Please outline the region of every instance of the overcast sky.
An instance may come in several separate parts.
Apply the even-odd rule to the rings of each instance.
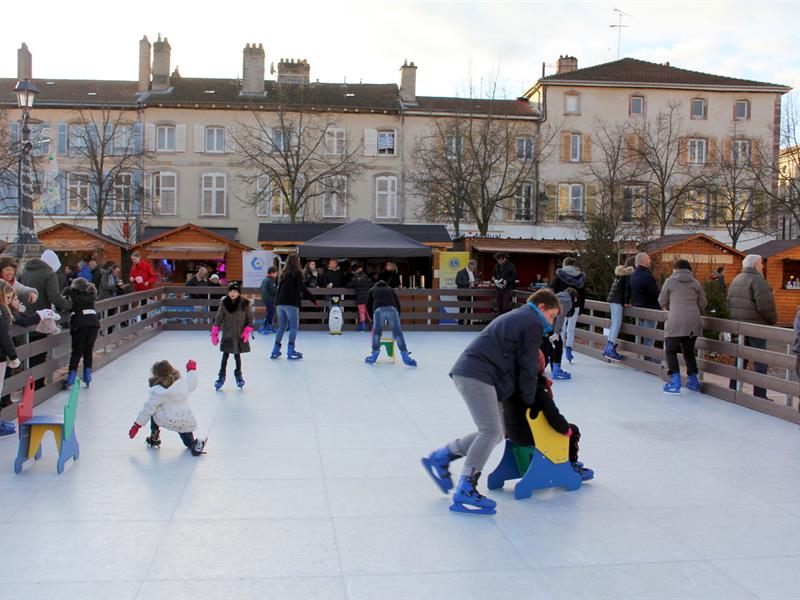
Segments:
[[[0,77],[16,77],[16,49],[25,40],[33,54],[33,77],[119,79],[135,80],[138,75],[138,40],[145,34],[154,42],[159,32],[167,36],[172,47],[172,67],[179,66],[182,75],[197,77],[235,77],[241,75],[243,46],[248,42],[264,43],[268,65],[282,57],[305,58],[310,62],[312,80],[376,83],[398,81],[398,69],[405,58],[418,64],[417,94],[422,95],[463,95],[497,75],[505,96],[514,97],[540,77],[544,61],[550,74],[559,54],[575,55],[582,67],[617,59],[617,17],[613,7],[632,15],[623,19],[622,55],[657,62],[670,61],[673,66],[800,87],[799,2],[500,2],[422,2],[382,1],[268,2],[262,1],[185,2],[138,0],[121,9],[118,3],[78,0],[70,2],[42,0],[36,3],[7,2],[4,7],[4,34],[0,43]]]

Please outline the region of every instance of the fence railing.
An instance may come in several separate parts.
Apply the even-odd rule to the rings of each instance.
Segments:
[[[794,332],[789,329],[703,316],[703,334],[696,342],[699,375],[704,393],[774,416],[800,424],[800,384],[796,371],[798,358],[789,351],[795,338]],[[621,365],[655,374],[665,380],[667,371],[663,355],[664,326],[667,316],[666,311],[626,307],[617,347],[625,357]],[[607,339],[603,329],[611,328],[610,305],[605,302],[587,300],[584,311],[579,315],[574,350],[602,360],[602,352]],[[766,340],[766,349],[759,349],[745,344],[747,338]],[[749,369],[755,363],[767,364],[767,374],[762,374]],[[765,389],[767,398],[755,397],[753,386]],[[515,300],[519,303],[527,297],[526,293],[516,292]],[[642,321],[655,322],[656,328],[643,326]],[[679,360],[685,376],[685,363],[679,354]],[[654,346],[647,345],[644,340],[654,340]]]

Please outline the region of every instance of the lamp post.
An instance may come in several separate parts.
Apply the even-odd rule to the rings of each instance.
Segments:
[[[35,252],[39,247],[39,242],[35,232],[33,210],[33,190],[31,173],[32,167],[31,157],[32,145],[30,139],[29,114],[39,89],[28,79],[24,79],[15,85],[15,92],[17,96],[18,105],[22,111],[22,121],[18,175],[18,223],[17,238],[15,242],[17,256],[22,257],[27,247]]]

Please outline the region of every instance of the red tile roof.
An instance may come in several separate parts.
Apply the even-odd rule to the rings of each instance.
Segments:
[[[412,110],[454,112],[464,113],[468,112],[477,113],[488,113],[501,115],[533,117],[537,115],[532,106],[527,100],[485,99],[476,99],[441,97],[417,96],[417,107],[408,107]]]
[[[619,60],[576,70],[572,72],[547,76],[541,79],[542,83],[576,82],[581,83],[614,83],[675,86],[686,85],[694,87],[708,87],[766,88],[772,91],[788,90],[787,86],[711,74],[674,67],[667,64],[654,63],[631,58],[624,58]]]

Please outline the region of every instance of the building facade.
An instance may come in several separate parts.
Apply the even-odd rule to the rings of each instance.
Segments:
[[[581,224],[601,191],[590,166],[599,161],[597,124],[634,125],[658,114],[670,104],[678,104],[693,161],[708,161],[714,149],[767,147],[776,153],[781,96],[786,87],[702,74],[630,59],[578,70],[575,58],[561,57],[557,75],[542,78],[523,98],[512,100],[447,98],[416,95],[416,66],[412,63],[401,66],[398,84],[326,83],[312,81],[307,60],[279,60],[275,79],[265,79],[265,51],[259,44],[244,47],[242,79],[184,78],[170,66],[170,44],[160,37],[151,45],[145,36],[139,43],[139,76],[137,81],[88,81],[33,79],[41,90],[32,113],[32,141],[37,183],[35,187],[36,226],[42,229],[63,221],[96,228],[98,204],[104,206],[103,232],[134,244],[144,226],[172,227],[191,222],[202,227],[234,227],[240,242],[257,248],[258,223],[291,221],[344,222],[361,217],[384,223],[446,222],[447,215],[437,217],[424,210],[426,195],[416,183],[421,140],[434,140],[443,123],[493,121],[513,124],[514,138],[507,141],[511,170],[537,158],[529,177],[514,183],[517,189],[494,209],[486,234],[502,237],[575,239],[583,236]],[[16,229],[16,185],[8,176],[0,189],[0,237],[12,240]],[[20,134],[12,89],[17,80],[0,79],[7,146],[13,150]],[[726,239],[709,205],[707,218],[673,219],[670,231],[692,226]],[[443,153],[459,155],[464,141],[456,135],[442,137]],[[18,79],[30,78],[31,55],[25,46],[20,50]],[[460,234],[479,233],[467,210]],[[316,148],[304,158],[290,150],[305,144]],[[92,167],[90,158],[100,153],[107,167]],[[275,164],[288,161],[285,178],[276,174]],[[298,211],[289,197],[307,198]],[[622,195],[642,193],[629,186]]]

